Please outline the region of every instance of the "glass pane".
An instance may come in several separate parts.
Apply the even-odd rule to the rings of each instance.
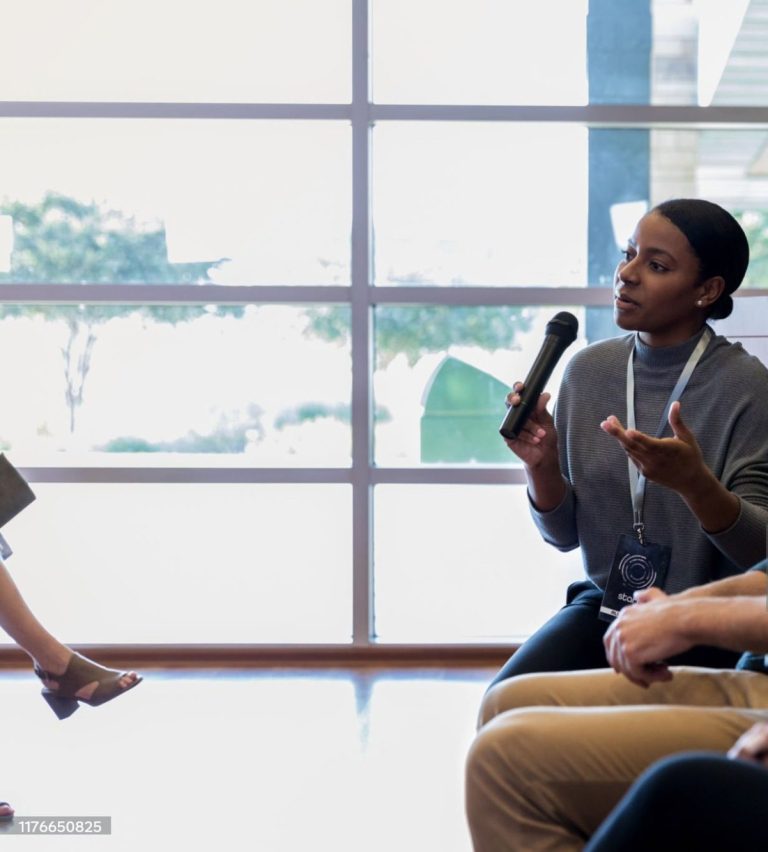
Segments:
[[[749,130],[718,129],[694,131],[678,130],[655,130],[650,132],[653,167],[651,190],[652,204],[672,196],[703,197],[721,204],[739,219],[750,241],[750,263],[743,287],[768,287],[768,159],[768,129]]]
[[[619,254],[637,221],[650,206],[672,197],[703,197],[722,204],[742,221],[750,240],[753,258],[744,286],[768,287],[768,130],[756,129],[626,129],[527,124],[393,123],[376,127],[373,168],[374,179],[375,279],[381,285],[507,285],[610,286]]]
[[[7,449],[16,464],[195,465],[348,466],[352,455],[349,416],[351,385],[350,348],[346,340],[326,340],[313,333],[306,310],[299,306],[218,306],[196,307],[7,305],[0,307],[0,361],[3,365],[3,416],[0,428],[0,447]],[[338,329],[348,324],[348,308],[336,307],[334,313]]]
[[[347,0],[221,0],[210,2],[134,0],[129,4],[116,0],[29,0],[11,4],[14,10],[3,15],[3,49],[0,55],[0,100],[85,101],[311,102],[320,101],[342,102],[350,100],[351,32],[351,3]]]
[[[768,366],[768,295],[762,296],[735,299],[733,312],[729,317],[716,323],[715,327],[718,333],[741,343],[745,350]]]
[[[583,575],[579,551],[563,554],[543,542],[528,513],[526,491],[523,486],[397,486],[378,486],[375,490],[375,595],[376,633],[379,640],[395,642],[453,642],[502,639],[516,641],[526,638],[564,603],[567,584]]]
[[[623,3],[576,0],[541,0],[535,3],[510,3],[505,0],[422,0],[416,4],[403,0],[374,0],[372,8],[374,98],[381,103],[526,104],[572,105],[605,103],[689,105],[768,105],[768,75],[765,70],[766,21],[762,4],[747,0],[686,2],[679,0],[645,0]]]
[[[343,485],[35,484],[37,500],[3,529],[15,552],[8,565],[33,610],[47,628],[70,643],[170,643],[349,642],[351,635],[351,489]]]
[[[410,466],[424,464],[517,464],[516,459],[497,432],[505,413],[505,397],[513,382],[524,379],[543,341],[546,324],[560,308],[489,307],[381,306],[375,309],[376,371],[373,378],[376,404],[375,435],[375,463],[384,466]],[[547,386],[555,396],[569,357],[589,342],[622,333],[611,323],[611,310],[570,307],[566,308],[579,319],[579,337],[561,359]]]
[[[391,123],[375,127],[373,154],[373,216],[375,235],[375,279],[377,284],[532,285],[583,285],[587,276],[587,226],[588,192],[587,175],[588,135],[585,127],[532,124]]]
[[[351,218],[350,131],[342,122],[50,119],[4,119],[0,121],[0,216],[6,217],[0,231],[0,272],[3,280],[49,282],[275,284],[349,284]],[[13,252],[9,255],[8,216],[13,220]]]
[[[410,103],[515,103],[575,104],[587,102],[586,43],[586,0],[539,0],[535,3],[510,3],[505,0],[419,0],[373,0],[371,9],[372,29],[372,74],[375,101]]]

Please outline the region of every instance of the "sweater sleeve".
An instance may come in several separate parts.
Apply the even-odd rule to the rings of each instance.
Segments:
[[[761,365],[752,378],[749,394],[750,402],[740,413],[732,428],[725,467],[721,475],[721,482],[740,500],[740,512],[735,522],[726,530],[713,534],[705,533],[713,544],[730,560],[745,569],[765,558],[768,541],[768,408],[763,402],[768,392],[768,375]]]
[[[743,568],[747,568],[755,563],[766,551],[766,538],[768,526],[768,510],[750,503],[740,496],[740,512],[734,524],[724,531],[714,534],[707,534],[709,538],[725,556]]]
[[[568,413],[570,409],[570,390],[574,383],[574,359],[568,365],[564,374],[554,412],[555,427],[558,435],[558,448],[561,469],[566,489],[565,497],[556,508],[546,512],[540,512],[534,505],[528,492],[529,506],[534,523],[545,541],[564,553],[573,550],[580,546],[576,516],[575,494],[569,478],[568,443]]]
[[[554,509],[547,512],[541,512],[536,509],[528,494],[529,504],[533,520],[544,540],[561,551],[566,552],[576,549],[579,545],[578,533],[575,518],[575,498],[572,486],[565,477],[566,493],[560,504]]]

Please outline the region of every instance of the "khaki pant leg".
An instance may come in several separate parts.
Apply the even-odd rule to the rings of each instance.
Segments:
[[[768,677],[757,673],[679,667],[673,670],[673,680],[644,689],[610,670],[526,675],[498,684],[487,693],[480,714],[481,728],[467,761],[467,811],[476,852],[560,850],[579,849],[639,774],[658,758],[681,751],[702,749],[723,752],[756,721],[768,719]]]
[[[467,760],[466,808],[475,852],[567,852],[580,849],[640,773],[657,759],[679,751],[705,749],[724,753],[745,730],[767,714],[746,710],[651,705],[647,706],[590,708],[540,708],[505,711],[483,727],[475,739]]]
[[[546,706],[573,707],[661,704],[674,704],[719,707],[768,708],[768,676],[754,672],[687,667],[673,667],[673,680],[644,688],[636,685],[610,669],[521,675],[499,683],[489,689],[484,698],[479,715],[479,728],[504,711],[525,707]]]

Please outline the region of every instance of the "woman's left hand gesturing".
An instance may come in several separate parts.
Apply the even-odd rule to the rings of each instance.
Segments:
[[[673,438],[655,438],[636,430],[626,430],[616,416],[611,415],[600,424],[602,429],[617,440],[638,469],[647,479],[684,494],[707,472],[701,451],[695,437],[682,420],[680,413],[680,402],[676,401],[671,407],[668,420],[674,434]]]

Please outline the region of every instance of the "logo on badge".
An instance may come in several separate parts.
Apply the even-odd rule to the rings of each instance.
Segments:
[[[644,555],[630,554],[625,554],[621,560],[618,567],[623,583],[634,590],[638,590],[647,588],[653,585],[656,579],[656,572],[651,562]]]

